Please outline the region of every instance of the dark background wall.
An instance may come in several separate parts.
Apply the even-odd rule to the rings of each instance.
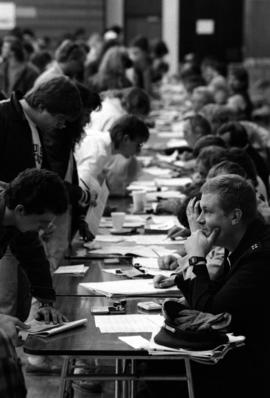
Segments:
[[[244,52],[246,57],[270,57],[270,0],[245,0],[245,15],[244,19],[245,23],[245,43]]]
[[[243,53],[243,12],[244,0],[180,0],[180,59],[187,53],[194,52],[201,56],[210,55],[214,55],[226,61],[241,61]],[[213,34],[197,34],[196,29],[196,21],[206,19],[214,21],[214,30]]]

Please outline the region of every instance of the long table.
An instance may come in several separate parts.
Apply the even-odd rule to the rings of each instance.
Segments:
[[[149,355],[147,351],[142,349],[134,349],[122,341],[118,339],[119,333],[100,333],[99,329],[95,326],[95,322],[91,312],[91,308],[96,305],[100,306],[106,304],[106,299],[99,297],[78,297],[57,297],[56,307],[62,311],[71,319],[88,318],[88,325],[51,337],[46,337],[28,336],[24,346],[24,351],[29,354],[34,355],[51,355],[64,356],[64,362],[62,370],[59,397],[63,398],[72,397],[72,382],[77,380],[111,380],[115,381],[115,397],[134,397],[136,386],[136,381],[141,380],[171,380],[186,381],[190,398],[194,398],[192,379],[190,364],[190,357],[187,355],[171,355],[153,356]],[[161,360],[183,360],[185,365],[185,374],[178,374],[162,375],[158,374],[145,375],[137,372],[137,364],[142,361]],[[76,359],[81,358],[110,359],[114,361],[114,371],[108,374],[76,374]],[[138,299],[134,299],[127,302],[127,313],[136,313]],[[150,333],[140,333],[145,338],[150,339]],[[145,301],[149,298],[140,298],[139,301]]]

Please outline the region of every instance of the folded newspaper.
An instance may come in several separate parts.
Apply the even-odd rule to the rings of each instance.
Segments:
[[[45,337],[54,335],[86,324],[88,320],[85,317],[84,319],[80,319],[75,321],[67,322],[56,324],[46,324],[46,323],[42,321],[33,320],[27,324],[31,327],[31,328],[27,330],[27,334],[40,336]]]

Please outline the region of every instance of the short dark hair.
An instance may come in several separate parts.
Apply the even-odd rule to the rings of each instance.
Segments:
[[[195,115],[186,117],[184,120],[189,122],[190,123],[192,132],[197,135],[202,136],[211,134],[211,126],[209,122],[208,122],[206,118],[199,114],[197,114]]]
[[[146,91],[140,88],[136,87],[130,87],[122,90],[122,96],[121,101],[122,105],[126,110],[129,114],[140,115],[145,116],[149,114],[150,110],[150,100],[149,96]]]
[[[97,111],[100,110],[101,106],[101,99],[98,93],[90,89],[82,83],[76,82],[76,85],[79,91],[82,102],[83,109],[84,108],[88,108],[91,112],[95,110]]]
[[[142,35],[138,35],[132,39],[130,43],[130,47],[137,47],[141,49],[143,51],[148,53],[150,49],[150,47],[149,42],[147,37]]]
[[[258,184],[256,167],[253,161],[244,149],[237,148],[233,147],[228,150],[227,155],[227,160],[229,160],[238,164],[242,167],[243,167],[246,172],[247,176],[251,181],[255,188]]]
[[[215,165],[210,169],[208,173],[207,178],[211,178],[215,177],[219,175],[230,174],[234,174],[239,175],[244,178],[247,178],[247,174],[244,169],[243,167],[236,163],[231,161],[224,160],[219,163]]]
[[[199,138],[195,144],[195,145],[193,149],[193,156],[196,158],[199,154],[202,149],[208,146],[214,145],[217,146],[221,147],[226,148],[226,145],[223,139],[220,137],[210,134],[209,134]]]
[[[229,146],[232,147],[238,147],[242,148],[246,146],[249,142],[248,137],[248,135],[245,128],[241,123],[232,121],[224,124],[218,128],[217,133],[217,135],[222,137],[224,134],[229,133]]]
[[[226,159],[227,149],[214,145],[209,145],[211,146],[204,147],[200,152],[196,160],[197,164],[200,160],[206,169],[208,173],[211,167],[218,163],[222,160]]]
[[[210,179],[205,182],[201,189],[202,194],[218,194],[219,200],[221,207],[225,213],[229,213],[238,207],[242,212],[242,220],[247,223],[251,222],[255,218],[257,214],[257,205],[256,194],[254,189],[251,184],[247,182],[244,178],[238,175],[230,174],[232,175],[221,175]]]
[[[118,148],[125,135],[127,135],[131,140],[135,140],[138,138],[145,143],[149,137],[149,132],[148,128],[144,122],[136,116],[132,115],[124,115],[116,120],[110,129],[111,138],[116,148]]]
[[[66,212],[68,207],[68,194],[64,182],[56,173],[43,169],[27,169],[22,172],[13,180],[9,184],[4,194],[6,205],[9,209],[14,209],[19,204],[24,206],[25,212],[28,214],[42,214],[48,211],[56,215],[62,214]]]
[[[68,40],[64,40],[56,50],[55,53],[55,58],[57,62],[64,63],[73,60],[82,60],[85,58],[86,54],[85,50],[81,44],[76,42],[72,40],[66,39]]]
[[[75,120],[80,116],[82,108],[82,104],[80,95],[77,87],[68,77],[64,76],[59,76],[44,82],[37,86],[34,86],[24,97],[27,102],[31,107],[36,108],[40,106],[46,109],[49,113],[54,114],[61,114],[69,117],[70,120]]]

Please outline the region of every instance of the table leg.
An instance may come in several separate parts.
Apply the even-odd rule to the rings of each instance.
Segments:
[[[66,388],[68,383],[66,379],[69,363],[70,358],[69,357],[65,357],[64,360],[62,367],[61,374],[61,380],[59,390],[59,398],[64,398],[68,396],[66,394],[68,393]]]
[[[135,388],[135,382],[134,380],[130,380],[130,398],[134,398],[135,396],[135,391],[134,386]],[[135,362],[132,358],[131,360],[131,364],[130,362],[131,369],[130,370],[132,375],[136,374],[135,373]]]
[[[190,361],[187,357],[185,360],[185,364],[186,372],[187,382],[189,398],[193,398],[195,397],[194,394],[193,383],[191,370]]]
[[[117,380],[115,380],[115,398],[119,398],[119,381]],[[115,373],[116,375],[119,374],[120,362],[119,358],[118,360],[117,358],[115,361]]]

